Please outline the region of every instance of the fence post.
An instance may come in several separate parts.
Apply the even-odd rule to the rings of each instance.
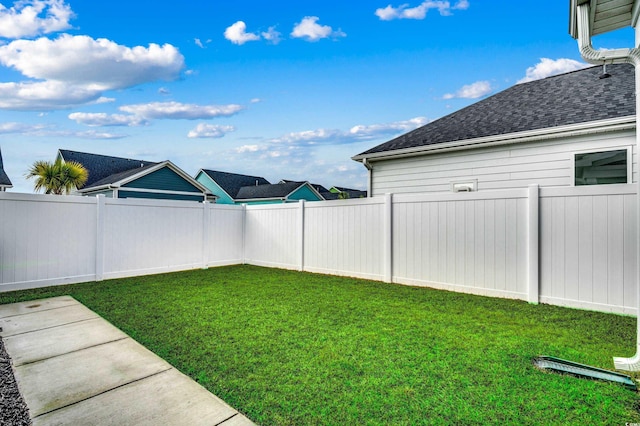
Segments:
[[[539,241],[540,237],[539,228],[539,186],[536,184],[531,184],[528,188],[528,266],[528,302],[534,304],[539,304]]]
[[[302,198],[299,202],[298,220],[299,228],[299,242],[298,240],[299,248],[299,260],[298,258],[299,271],[304,271],[304,253],[305,231],[305,200]]]
[[[202,234],[202,269],[208,269],[209,252],[210,216],[210,203],[206,199],[203,203],[203,211]]]
[[[95,281],[102,281],[104,277],[104,254],[105,218],[105,205],[106,199],[104,194],[97,195],[96,210],[97,225],[96,228],[96,248],[95,252],[96,256],[95,265]]]
[[[242,255],[242,265],[246,264],[246,234],[247,212],[247,204],[242,204],[242,249],[241,247]]]
[[[390,283],[393,282],[393,234],[392,236],[393,222],[392,213],[393,203],[392,194],[386,193],[384,196],[384,211],[383,218],[384,222],[383,227],[383,251],[384,273],[384,282]]]

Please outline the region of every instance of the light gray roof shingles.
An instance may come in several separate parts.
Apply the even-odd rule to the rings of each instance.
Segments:
[[[371,154],[457,141],[522,132],[635,115],[635,99],[634,66],[627,64],[607,65],[607,71],[612,77],[600,79],[603,68],[599,66],[584,69],[513,86],[505,90],[359,154],[356,158]]]

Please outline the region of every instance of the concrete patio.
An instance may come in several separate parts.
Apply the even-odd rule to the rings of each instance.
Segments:
[[[251,421],[211,393],[70,296],[52,298],[0,306],[0,335],[12,360],[17,383],[30,412],[34,425],[122,425],[126,424],[145,425],[215,425],[230,426],[253,425]]]

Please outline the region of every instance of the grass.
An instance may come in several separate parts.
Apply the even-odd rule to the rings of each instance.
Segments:
[[[532,358],[543,353],[611,370],[613,356],[631,356],[635,348],[635,318],[506,300],[379,283],[370,281],[247,266],[235,266],[6,293],[0,293],[0,304],[70,294],[261,425],[328,425],[547,424],[621,424],[639,422],[638,395],[618,385],[541,372],[532,366]]]

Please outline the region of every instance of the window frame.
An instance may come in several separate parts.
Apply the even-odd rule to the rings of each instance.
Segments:
[[[577,187],[588,186],[609,185],[607,184],[579,185],[576,185],[575,180],[576,170],[576,155],[594,153],[626,150],[627,156],[627,180],[626,184],[630,184],[633,183],[633,154],[631,144],[626,146],[616,147],[599,148],[583,150],[576,150],[571,153],[571,186]],[[621,185],[625,183],[617,183]]]

